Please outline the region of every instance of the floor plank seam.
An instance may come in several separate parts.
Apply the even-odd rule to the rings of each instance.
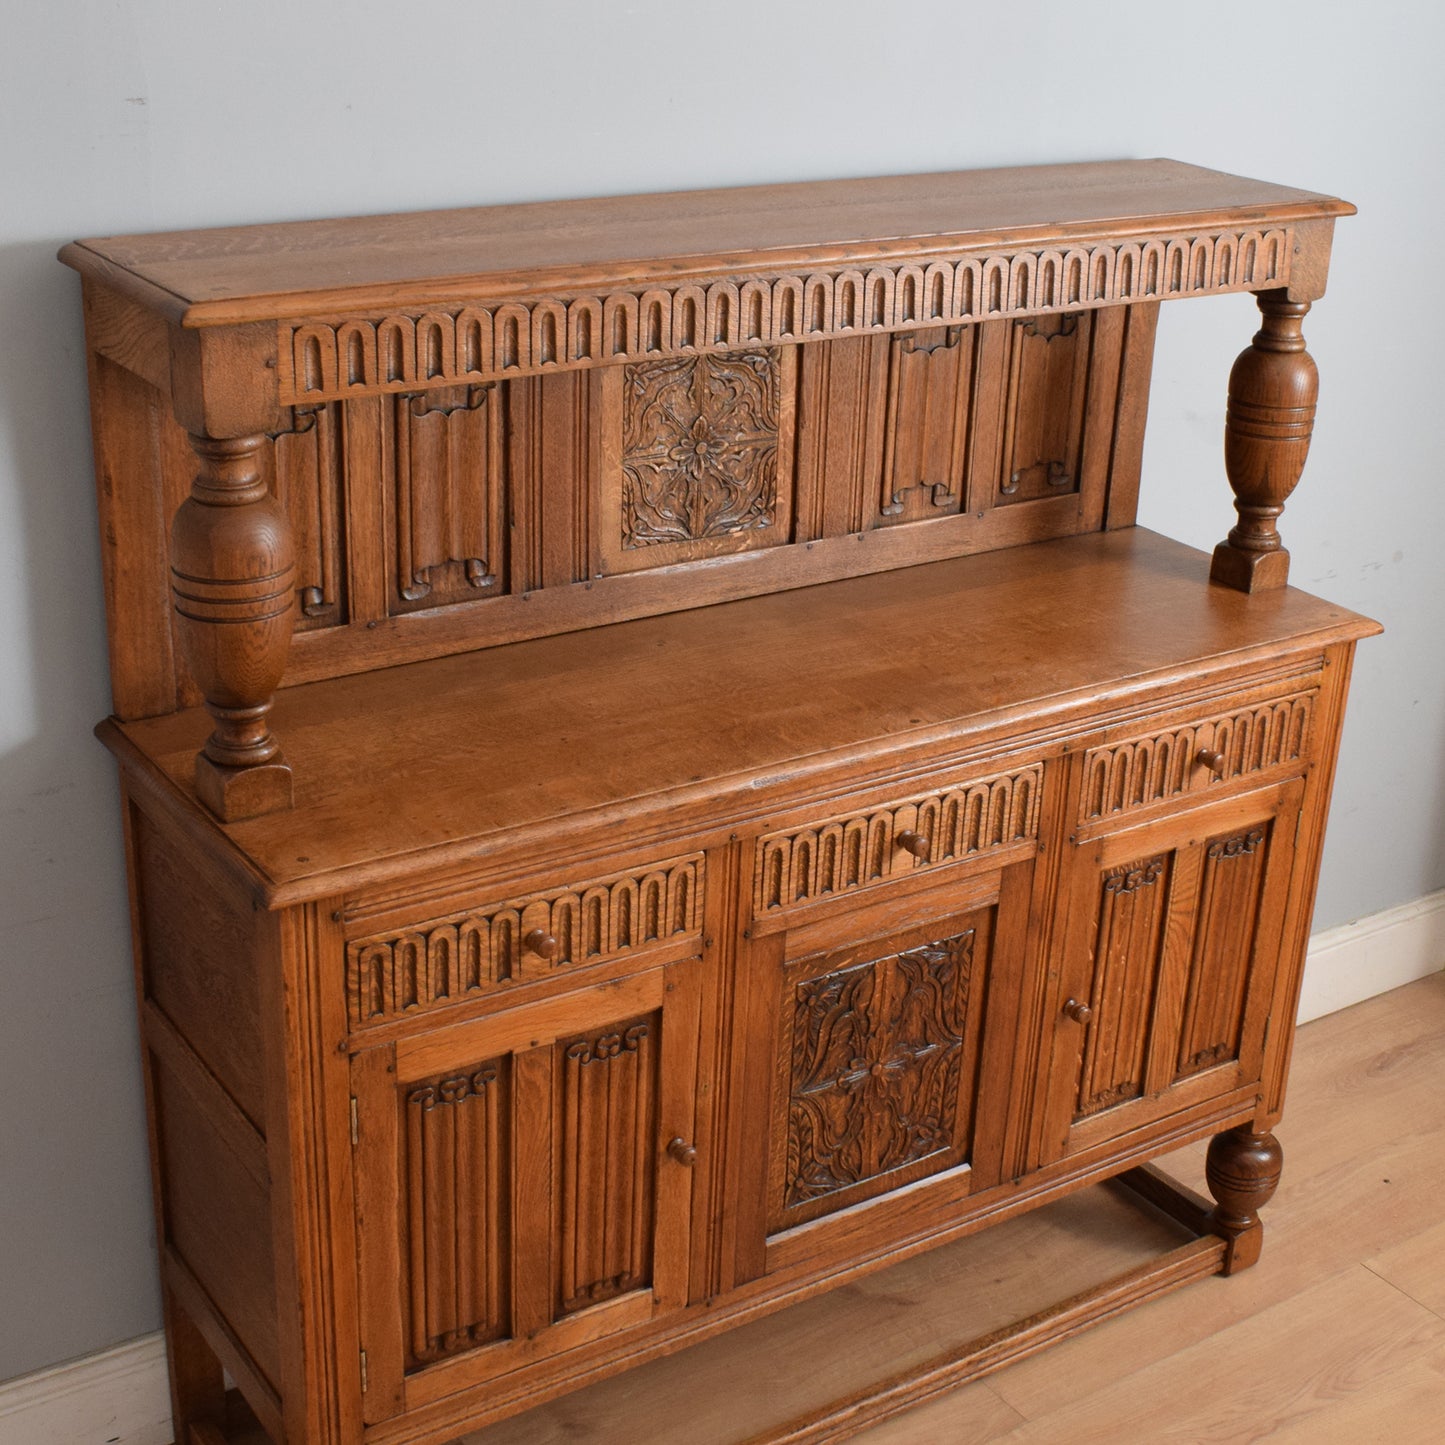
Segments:
[[[1416,1297],[1407,1289],[1396,1281],[1383,1274],[1367,1261],[1361,1261],[1362,1267],[1406,1298],[1438,1319],[1445,1323],[1445,1312]]]

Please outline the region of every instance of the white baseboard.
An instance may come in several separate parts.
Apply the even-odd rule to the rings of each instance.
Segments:
[[[1445,889],[1400,906],[1312,936],[1307,955],[1298,1019],[1301,1023],[1344,1008],[1445,968]]]
[[[171,1445],[170,1409],[163,1336],[159,1332],[69,1364],[61,1365],[0,1385],[0,1445]],[[1309,946],[1299,1016],[1301,1022],[1327,1014],[1445,968],[1445,894],[1445,889],[1410,903],[1313,936]]]
[[[163,1333],[155,1333],[70,1363],[55,1366],[0,1385],[0,1445],[172,1445],[171,1412]]]

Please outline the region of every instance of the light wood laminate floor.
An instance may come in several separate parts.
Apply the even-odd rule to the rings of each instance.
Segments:
[[[1272,1442],[1411,1445],[1445,1441],[1445,974],[1439,974],[1307,1025],[1300,1033],[1281,1138],[1286,1158],[1283,1183],[1265,1215],[1267,1231],[1261,1263],[1231,1279],[1209,1278],[851,1438],[865,1445],[975,1445],[998,1441],[1046,1445]],[[1129,1266],[1172,1242],[1166,1224],[1150,1224],[1102,1187],[1036,1212],[466,1438],[464,1445],[732,1445],[810,1408]],[[1202,1145],[1162,1161],[1177,1178],[1202,1188]]]

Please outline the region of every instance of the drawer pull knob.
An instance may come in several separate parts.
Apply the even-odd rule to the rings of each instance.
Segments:
[[[539,928],[534,928],[526,933],[522,940],[523,948],[530,951],[547,960],[555,958],[559,947],[557,939],[552,935]]]
[[[1085,1002],[1071,999],[1064,1006],[1064,1013],[1068,1018],[1081,1025],[1087,1025],[1092,1018],[1092,1008]]]
[[[916,831],[904,829],[898,833],[895,840],[896,845],[916,858],[923,861],[928,861],[930,853],[930,847],[928,839]]]
[[[680,1137],[674,1136],[667,1145],[667,1152],[670,1157],[683,1166],[690,1167],[695,1163],[697,1156],[697,1151],[694,1145],[686,1142]]]
[[[1227,759],[1222,752],[1211,749],[1200,749],[1196,756],[1196,762],[1200,765],[1205,767],[1216,777],[1222,777],[1225,771]]]

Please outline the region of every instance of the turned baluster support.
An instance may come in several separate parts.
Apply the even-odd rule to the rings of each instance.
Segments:
[[[268,726],[272,697],[282,677],[294,623],[294,554],[289,520],[263,480],[259,458],[267,438],[261,435],[221,438],[191,435],[191,443],[200,464],[191,495],[178,510],[172,532],[171,553],[173,597],[184,655],[216,726],[196,759],[196,796],[222,820],[230,821],[286,808],[292,804],[292,772]]]
[[[1206,1180],[1216,1203],[1212,1216],[1213,1229],[1229,1243],[1222,1272],[1230,1275],[1254,1263],[1259,1257],[1264,1231],[1258,1212],[1273,1196],[1280,1182],[1283,1154],[1278,1141],[1271,1133],[1257,1133],[1245,1125],[1214,1136],[1208,1148],[1206,1160]]]
[[[1276,522],[1300,477],[1308,453],[1318,393],[1318,372],[1307,351],[1301,327],[1310,303],[1289,300],[1284,290],[1261,293],[1256,298],[1264,321],[1249,347],[1237,358],[1230,375],[1225,432],[1225,468],[1234,492],[1239,521],[1213,553],[1211,580],[1248,593],[1286,585],[1290,558],[1281,541]]]

